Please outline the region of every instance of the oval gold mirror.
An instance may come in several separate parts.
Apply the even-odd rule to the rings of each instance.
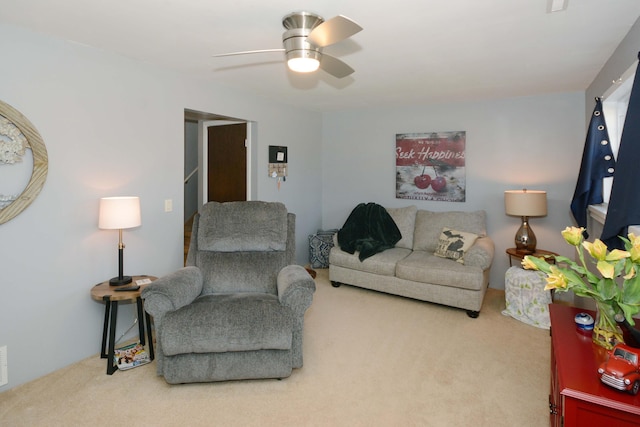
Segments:
[[[14,163],[21,162],[27,148],[31,150],[33,164],[29,180],[22,192],[14,196],[1,195],[2,188],[0,185],[0,224],[7,222],[19,214],[30,205],[40,192],[45,182],[48,170],[48,160],[47,151],[41,136],[31,122],[18,111],[0,100],[0,168],[12,167]]]

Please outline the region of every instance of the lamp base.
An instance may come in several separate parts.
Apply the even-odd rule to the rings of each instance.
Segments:
[[[130,276],[124,276],[120,277],[115,277],[110,279],[109,282],[110,286],[120,286],[128,284],[132,282],[132,277]]]
[[[528,223],[528,217],[523,216],[521,225],[516,234],[515,238],[516,252],[522,254],[531,254],[535,252],[536,248],[537,240],[535,235],[530,227]]]

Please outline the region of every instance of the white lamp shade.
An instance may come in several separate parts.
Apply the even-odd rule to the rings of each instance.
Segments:
[[[505,192],[504,198],[505,204],[505,211],[507,215],[532,217],[539,216],[547,216],[547,199],[545,191],[525,190],[509,190]]]
[[[99,216],[99,223],[98,225],[100,229],[123,229],[136,227],[141,225],[140,201],[139,197],[108,197],[100,199]]]

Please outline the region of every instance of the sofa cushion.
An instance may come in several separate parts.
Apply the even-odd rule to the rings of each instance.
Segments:
[[[478,235],[444,227],[439,238],[439,242],[436,250],[434,254],[437,256],[454,260],[457,262],[464,264],[464,255],[477,239]]]
[[[331,249],[330,256],[330,265],[334,265],[355,270],[362,271],[385,276],[394,276],[396,269],[396,263],[400,260],[408,256],[412,251],[404,248],[392,248],[376,254],[362,261],[359,260],[358,252],[351,254],[340,249],[340,246],[335,246]]]
[[[361,261],[375,254],[394,247],[397,242],[402,238],[401,233],[393,219],[384,207],[374,202],[368,203],[359,203],[352,211],[342,227],[337,234],[339,245],[345,251],[352,254],[358,252]]]
[[[481,290],[484,283],[484,278],[483,271],[480,267],[466,266],[449,259],[436,256],[431,252],[425,251],[413,251],[409,256],[399,261],[396,267],[396,276],[399,278],[412,281],[454,287],[472,290]]]
[[[292,347],[293,325],[292,312],[288,307],[281,305],[276,295],[253,293],[240,293],[238,294],[215,294],[198,297],[193,303],[165,315],[163,319],[163,326],[160,338],[161,347],[165,355],[172,355],[188,353],[205,353],[235,351],[245,351],[269,349],[276,350],[288,350]]]
[[[396,224],[401,233],[402,237],[400,241],[396,243],[396,247],[411,249],[413,248],[414,231],[415,227],[415,222],[417,207],[414,205],[401,208],[386,208],[386,209]]]
[[[474,233],[479,236],[486,236],[486,214],[484,210],[469,212],[454,211],[438,212],[423,210],[418,210],[416,214],[416,219],[413,249],[425,251],[432,253],[436,251],[442,229],[446,227],[466,232]]]

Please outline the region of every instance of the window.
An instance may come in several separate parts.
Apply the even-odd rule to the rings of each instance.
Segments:
[[[614,81],[612,86],[607,90],[603,96],[603,112],[606,123],[614,158],[617,160],[618,151],[630,96],[636,69],[638,65],[637,60],[618,80]],[[613,180],[613,177],[604,178],[603,191],[604,205],[608,204]]]

